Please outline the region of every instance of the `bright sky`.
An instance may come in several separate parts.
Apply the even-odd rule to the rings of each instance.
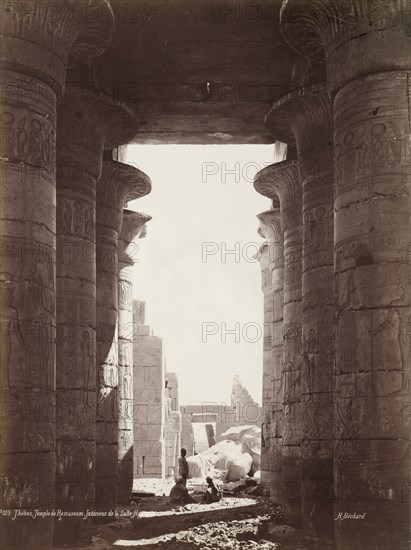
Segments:
[[[134,281],[134,298],[146,301],[146,322],[163,341],[163,352],[168,372],[177,372],[179,379],[180,405],[200,405],[205,402],[229,403],[233,376],[238,374],[254,399],[261,404],[263,340],[263,301],[260,265],[253,257],[264,240],[257,234],[258,223],[257,214],[270,208],[270,201],[257,193],[252,186],[253,176],[258,170],[275,161],[274,145],[129,145],[125,162],[135,165],[152,177],[153,188],[150,195],[129,203],[129,208],[150,214],[153,218],[147,227],[147,237],[138,241],[139,249]]]

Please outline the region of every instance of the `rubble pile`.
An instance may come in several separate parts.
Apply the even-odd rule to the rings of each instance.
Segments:
[[[148,547],[152,545],[157,545],[161,546],[167,544],[172,543],[174,549],[181,548],[185,548],[185,544],[192,546],[197,546],[203,549],[213,550],[217,548],[223,550],[246,550],[254,548],[261,550],[273,550],[278,547],[275,543],[262,539],[258,534],[259,528],[262,522],[270,519],[270,516],[259,516],[241,520],[221,521],[195,526],[188,530],[183,530],[176,533],[170,533],[148,539],[143,539],[132,541],[133,546]],[[127,546],[127,541],[123,540],[118,540],[114,545],[121,547]]]
[[[233,482],[241,480],[245,478],[249,475],[257,474],[256,478],[260,479],[258,474],[261,463],[261,429],[257,426],[249,425],[231,428],[220,436],[220,441],[206,450],[196,455],[186,458],[189,465],[189,478],[204,478],[209,475],[214,478],[222,481]]]

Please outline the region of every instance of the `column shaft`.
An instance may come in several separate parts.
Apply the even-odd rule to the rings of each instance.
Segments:
[[[280,502],[281,498],[278,493],[279,481],[279,463],[282,435],[283,400],[281,394],[283,362],[283,340],[282,336],[283,322],[283,240],[279,207],[277,209],[264,212],[258,215],[261,227],[259,232],[267,239],[260,251],[260,262],[262,269],[262,280],[264,296],[264,331],[263,384],[263,416],[261,462],[261,481],[264,489],[268,490],[273,501]]]
[[[305,530],[313,537],[333,540],[334,525],[333,504],[333,367],[334,352],[333,321],[334,312],[333,225],[334,182],[333,156],[332,108],[324,82],[305,86],[286,95],[272,107],[266,118],[266,123],[275,138],[297,148],[299,177],[302,187],[303,245],[302,290],[302,327],[303,349],[302,376],[302,511]]]
[[[2,248],[1,285],[1,402],[7,412],[2,425],[2,440],[1,474],[3,499],[2,506],[7,509],[43,510],[54,507],[55,424],[55,281],[56,244],[55,239],[55,162],[56,96],[51,87],[36,78],[9,71],[2,71],[3,98],[1,115],[3,136],[1,156],[2,173],[1,190],[1,244]],[[2,518],[0,547],[50,548],[53,521],[46,520],[42,527],[30,518],[30,522]],[[14,95],[13,90],[25,89],[25,94]]]
[[[410,470],[409,445],[409,417],[405,412],[409,398],[409,386],[411,362],[409,329],[410,315],[410,180],[411,167],[410,136],[409,73],[385,73],[371,76],[347,85],[337,93],[335,100],[335,153],[337,172],[335,199],[335,244],[337,348],[335,379],[335,404],[336,424],[335,472],[337,499],[337,511],[365,513],[371,522],[363,537],[375,537],[372,525],[379,521],[388,538],[392,538],[390,524],[396,525],[396,548],[405,548],[406,532],[410,516],[409,501],[406,497]],[[337,534],[344,549],[352,544],[351,535],[339,521]]]
[[[136,126],[134,116],[125,108],[116,104],[96,89],[69,85],[59,108],[57,206],[57,241],[60,258],[57,269],[57,328],[59,336],[57,344],[57,405],[60,415],[56,433],[57,456],[56,482],[58,490],[58,507],[63,510],[80,512],[101,504],[103,488],[96,477],[96,346],[102,331],[96,332],[96,196],[97,182],[101,174],[103,149],[128,140],[133,136]],[[73,517],[56,523],[55,540],[77,537],[89,529],[89,524],[82,519]],[[111,246],[115,248],[114,235],[107,235],[112,239]],[[110,266],[110,257],[104,266]]]
[[[101,195],[105,195],[104,182],[104,171],[98,184],[97,201],[98,216],[96,230],[97,234],[96,247],[96,264],[97,270],[96,289],[97,357],[97,404],[96,427],[96,484],[99,489],[99,499],[96,507],[104,512],[115,508],[117,501],[117,472],[118,434],[118,402],[117,398],[118,384],[118,332],[117,328],[118,306],[118,284],[117,280],[118,262],[118,229],[114,228],[111,223],[114,212],[107,213],[108,208],[99,197],[101,189]]]
[[[63,88],[67,63],[75,63],[80,49],[85,60],[103,52],[110,40],[113,18],[107,4],[98,0],[94,4],[101,11],[98,25],[91,24],[81,6],[57,0],[52,4],[35,0],[31,2],[8,1],[1,4],[0,25],[2,48],[0,64],[2,91],[0,119],[2,128],[1,149],[1,246],[3,252],[1,262],[1,402],[6,414],[3,418],[0,470],[3,509],[52,510],[55,506],[55,432],[56,410],[55,394],[56,296],[56,105]],[[51,516],[38,521],[26,516],[12,520],[12,516],[1,516],[0,546],[4,548],[46,549],[51,546],[54,520]],[[93,45],[93,27],[105,31]]]
[[[118,278],[119,298],[118,333],[119,397],[119,420],[118,443],[118,487],[119,503],[127,503],[131,497],[133,478],[133,415],[134,411],[133,394],[133,334],[134,330],[133,319],[133,295],[132,272],[133,262],[128,262],[124,255],[124,251],[128,244],[121,238],[119,252],[119,273]]]
[[[282,8],[282,24],[288,40],[297,49],[326,62],[328,85],[334,100],[335,219],[334,224],[335,257],[336,343],[334,394],[335,428],[334,473],[336,500],[334,516],[337,548],[357,550],[367,547],[379,549],[390,547],[405,549],[408,545],[410,508],[409,489],[410,454],[409,449],[410,415],[405,414],[409,401],[410,358],[409,324],[411,316],[410,278],[411,266],[409,254],[411,204],[410,199],[410,84],[411,50],[409,46],[411,5],[408,1],[350,0],[314,0],[309,3],[299,0],[287,0]],[[341,519],[348,513],[358,514],[356,529]]]
[[[283,418],[280,469],[280,488],[283,506],[288,517],[298,523],[301,519],[301,376],[302,342],[301,337],[302,303],[301,294],[302,242],[301,190],[298,180],[297,162],[293,161],[285,161],[270,166],[260,171],[253,182],[256,190],[262,194],[280,200],[281,220],[284,243],[284,294],[283,327]]]
[[[119,401],[118,461],[118,494],[120,503],[126,503],[130,501],[132,491],[134,462],[133,457],[133,443],[134,437],[133,433],[134,411],[133,386],[134,382],[133,371],[134,366],[133,357],[133,339],[135,327],[133,320],[133,295],[132,268],[136,259],[137,248],[133,241],[145,236],[145,224],[152,218],[143,214],[129,210],[123,210],[122,227],[120,236],[118,273],[119,297],[118,331]]]

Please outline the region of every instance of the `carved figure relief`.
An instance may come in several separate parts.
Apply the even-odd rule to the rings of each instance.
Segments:
[[[65,198],[57,203],[57,226],[59,233],[67,235],[72,235],[95,242],[95,234],[94,227],[95,213],[94,208],[86,203],[83,203],[69,198]]]
[[[54,169],[55,161],[55,132],[50,121],[35,117],[30,118],[26,115],[20,118],[17,113],[9,111],[5,111],[0,114],[1,126],[1,150],[4,157],[18,158],[34,165],[41,166],[47,169]]]
[[[390,309],[385,313],[385,319],[370,331],[372,337],[373,355],[375,363],[379,365],[379,370],[386,371],[403,369],[403,361],[401,345],[402,322],[398,311]]]

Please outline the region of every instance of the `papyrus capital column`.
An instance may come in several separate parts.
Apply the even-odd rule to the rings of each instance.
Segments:
[[[260,222],[260,235],[266,239],[260,250],[259,256],[262,273],[262,288],[264,295],[264,339],[263,362],[263,390],[262,409],[263,413],[262,434],[261,474],[263,488],[268,488],[272,501],[280,502],[280,479],[279,475],[280,467],[282,428],[283,400],[282,390],[283,380],[283,271],[284,264],[283,247],[283,236],[279,205],[277,200],[277,208],[261,213],[257,216]]]
[[[328,86],[333,95],[341,88],[353,80],[372,74],[403,70],[408,71],[411,65],[410,31],[411,17],[411,4],[406,0],[284,0],[280,16],[282,31],[289,44],[300,53],[326,64]]]
[[[301,362],[302,352],[301,329],[302,323],[301,280],[302,226],[301,201],[301,188],[298,177],[298,166],[296,161],[284,161],[269,166],[257,173],[254,180],[254,187],[260,194],[279,201],[284,244],[284,298],[283,321],[283,426],[280,468],[280,490],[285,513],[296,522],[301,521]]]
[[[114,161],[104,161],[102,175],[97,185],[96,256],[97,277],[96,310],[97,336],[97,405],[96,428],[96,485],[99,490],[100,497],[96,505],[99,510],[109,510],[116,506],[117,500],[118,476],[119,430],[122,420],[119,416],[119,401],[123,384],[120,380],[124,373],[119,371],[118,352],[118,269],[119,235],[122,224],[124,206],[127,201],[136,199],[148,194],[151,190],[151,180],[147,175],[132,166]]]
[[[123,210],[122,224],[119,241],[118,282],[119,293],[118,306],[118,354],[119,376],[119,409],[118,452],[118,501],[123,504],[130,501],[131,497],[133,478],[133,433],[134,411],[133,386],[133,339],[135,327],[133,321],[133,267],[137,261],[137,248],[135,241],[146,236],[146,225],[152,218],[146,214],[127,209]],[[134,177],[138,180],[138,171],[135,171]]]
[[[111,149],[130,140],[137,130],[137,123],[132,112],[103,94],[100,90],[92,86],[83,87],[71,84],[67,86],[58,111],[57,157],[58,161],[57,194],[57,241],[60,258],[57,267],[57,326],[59,337],[57,344],[57,405],[60,412],[60,419],[56,431],[57,457],[56,484],[58,491],[58,507],[63,510],[76,511],[86,510],[98,505],[102,498],[103,489],[95,480],[96,462],[96,349],[99,335],[96,331],[96,202],[97,182],[101,174],[104,148]],[[81,518],[68,518],[63,522],[56,522],[55,539],[81,534],[89,525]],[[76,72],[69,75],[74,79],[78,78]]]
[[[334,475],[337,502],[333,516],[346,512],[366,515],[354,531],[343,521],[335,521],[337,548],[357,550],[368,546],[406,548],[409,534],[410,501],[408,497],[410,463],[409,448],[410,416],[403,413],[409,402],[411,351],[407,329],[411,316],[409,241],[411,232],[410,70],[411,65],[410,26],[411,4],[407,1],[386,0],[312,1],[288,0],[283,6],[281,19],[284,32],[296,49],[325,60],[328,85],[333,96],[334,132],[335,196],[334,211],[336,328],[335,387],[334,397],[335,423]]]
[[[2,37],[1,69],[22,75],[29,79],[36,79],[39,86],[40,82],[51,88],[58,97],[63,91],[67,67],[75,66],[80,63],[85,63],[103,53],[111,42],[114,25],[114,17],[109,2],[105,0],[78,1],[74,0],[57,0],[51,3],[40,0],[7,0],[1,4],[0,30]],[[26,92],[18,84],[1,80],[22,97]],[[4,73],[6,80],[9,75]],[[38,91],[41,93],[41,85]]]
[[[67,65],[76,62],[78,47],[86,60],[98,55],[109,45],[114,18],[106,2],[97,1],[93,4],[99,12],[100,33],[92,33],[93,21],[86,17],[83,8],[93,3],[32,1],[6,1],[1,3],[0,28],[2,39],[0,62],[2,90],[0,120],[2,131],[1,146],[1,246],[3,251],[1,269],[1,326],[2,334],[1,357],[1,401],[10,413],[2,420],[1,465],[2,507],[8,509],[43,510],[55,508],[55,429],[56,265],[56,103],[63,90]],[[0,529],[1,537],[0,546],[7,548],[46,549],[51,546],[54,518],[46,518],[40,522],[26,517],[15,520],[2,516]]]
[[[334,342],[333,333],[334,309],[333,231],[334,183],[333,140],[332,107],[325,83],[317,83],[292,91],[273,105],[266,117],[266,125],[277,140],[296,147],[298,158],[298,169],[302,190],[303,242],[302,265],[302,334],[303,346],[301,407],[302,411],[302,513],[306,531],[314,537],[333,540],[334,525],[333,502],[333,361]]]

